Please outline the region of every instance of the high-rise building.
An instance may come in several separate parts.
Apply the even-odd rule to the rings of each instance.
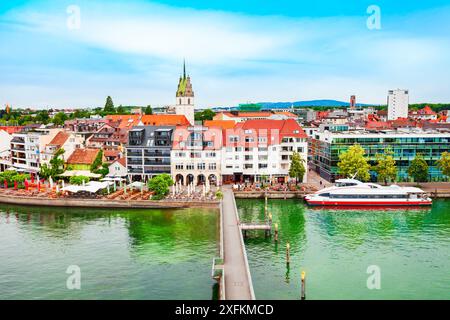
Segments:
[[[194,123],[194,93],[192,87],[191,81],[189,76],[186,76],[186,68],[184,62],[183,69],[183,75],[180,77],[177,91],[176,96],[175,113],[178,115],[185,115],[192,126]]]
[[[395,120],[399,118],[408,118],[409,96],[409,90],[396,89],[398,90],[389,90],[387,102],[388,106],[388,120]]]

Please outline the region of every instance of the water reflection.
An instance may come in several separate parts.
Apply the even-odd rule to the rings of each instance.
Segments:
[[[66,208],[47,208],[1,205],[0,210],[0,289],[0,299],[33,299],[37,298],[60,299],[95,299],[209,299],[214,293],[213,281],[210,276],[211,260],[217,253],[218,225],[217,211],[192,209],[186,210],[121,210]],[[79,264],[84,274],[83,290],[76,292],[65,291],[66,269],[69,264]]]

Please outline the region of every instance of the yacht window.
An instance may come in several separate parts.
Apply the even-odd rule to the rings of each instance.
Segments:
[[[330,193],[321,193],[323,194],[319,194],[319,196],[324,197],[330,197]]]

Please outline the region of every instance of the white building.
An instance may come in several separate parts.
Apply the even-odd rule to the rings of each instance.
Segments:
[[[40,165],[41,159],[40,155],[44,148],[56,135],[62,129],[42,129],[38,128],[27,132],[20,132],[12,134],[11,145],[11,163],[14,168],[29,173],[38,173],[40,170]]]
[[[127,175],[126,159],[124,158],[120,158],[115,161],[109,166],[109,172],[107,176],[110,177],[126,177]]]
[[[398,90],[389,90],[387,102],[388,106],[388,120],[395,120],[399,118],[408,118],[409,96],[409,90],[396,89]]]
[[[306,182],[307,176],[307,157],[308,153],[307,136],[298,123],[292,119],[286,120],[250,120],[242,123],[238,123],[234,129],[228,129],[224,131],[224,145],[222,149],[222,178],[224,183],[261,181],[264,178],[271,181],[280,182],[286,182],[289,178],[289,170],[293,153],[298,152],[303,160],[303,164],[306,171],[302,182]]]
[[[62,130],[57,133],[49,143],[41,150],[40,155],[40,164],[48,164],[58,150],[62,148],[65,152],[62,154],[61,159],[66,160],[68,159],[75,149],[82,148],[84,143],[84,136]]]
[[[3,130],[0,130],[0,171],[2,172],[4,171],[11,166],[11,142],[12,136],[7,132]]]
[[[214,127],[209,128],[201,126],[194,126],[190,127],[182,126],[178,126],[174,132],[173,145],[171,152],[171,173],[174,181],[180,182],[184,185],[191,183],[197,185],[205,184],[207,178],[211,186],[221,184],[221,163],[222,139],[222,128]]]

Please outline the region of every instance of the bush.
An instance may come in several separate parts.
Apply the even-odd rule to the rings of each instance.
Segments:
[[[78,185],[82,185],[84,180],[85,183],[88,183],[90,180],[90,178],[85,176],[71,176],[69,182],[71,183],[69,184]]]
[[[221,190],[217,190],[215,194],[216,198],[219,199],[223,199],[223,194]]]
[[[152,178],[148,183],[148,189],[154,192],[154,194],[152,198],[154,200],[160,200],[166,196],[170,191],[169,187],[173,185],[174,183],[170,175],[166,174],[162,174]]]

